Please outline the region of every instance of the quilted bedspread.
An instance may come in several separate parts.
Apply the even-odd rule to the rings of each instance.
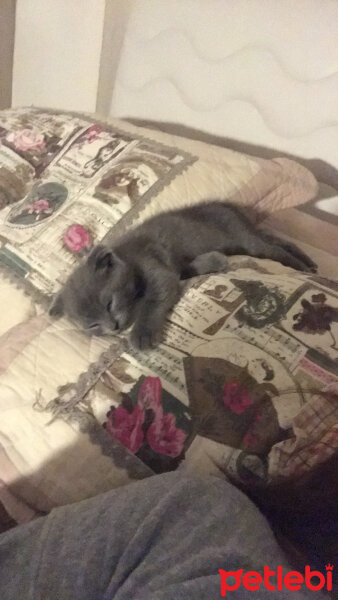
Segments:
[[[29,108],[0,112],[0,305],[0,501],[18,523],[58,505],[75,501],[155,473],[182,467],[228,474],[249,485],[268,485],[274,481],[298,477],[333,454],[337,445],[337,389],[338,285],[318,275],[305,275],[271,262],[237,257],[230,259],[225,273],[191,280],[167,323],[166,336],[159,348],[146,354],[130,350],[127,337],[88,338],[65,318],[53,323],[46,313],[46,305],[73,268],[101,238],[113,236],[150,215],[169,208],[183,206],[212,197],[231,199],[262,218],[279,207],[296,206],[314,197],[318,185],[309,171],[287,159],[263,160],[216,147],[134,128],[122,122],[105,123],[92,117]]]

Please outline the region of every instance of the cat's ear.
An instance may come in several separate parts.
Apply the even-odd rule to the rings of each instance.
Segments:
[[[48,312],[50,316],[55,317],[61,317],[64,313],[64,304],[62,294],[62,292],[58,292],[53,298],[49,307],[49,308]]]
[[[108,248],[102,245],[98,245],[92,250],[87,259],[88,265],[96,271],[100,271],[105,272],[112,269],[116,265],[119,260],[113,252]]]

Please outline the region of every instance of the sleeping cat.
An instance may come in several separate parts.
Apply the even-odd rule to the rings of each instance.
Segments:
[[[180,280],[195,275],[221,271],[226,263],[226,255],[243,254],[253,257],[268,258],[302,271],[314,271],[316,267],[310,258],[295,246],[258,230],[238,209],[227,203],[215,201],[161,214],[150,219],[126,234],[109,247],[99,245],[92,250],[85,262],[76,268],[51,304],[50,314],[57,317],[66,314],[90,334],[104,335],[127,329],[132,323],[131,342],[138,349],[149,349],[159,343],[167,315],[180,297]]]

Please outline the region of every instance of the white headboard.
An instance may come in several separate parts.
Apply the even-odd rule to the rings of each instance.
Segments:
[[[131,0],[110,107],[110,115],[184,126],[225,138],[236,148],[242,149],[241,144],[255,149],[270,149],[305,159],[317,159],[338,168],[338,0]]]

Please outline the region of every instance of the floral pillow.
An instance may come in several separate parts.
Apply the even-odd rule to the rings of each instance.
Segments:
[[[85,414],[93,414],[112,440],[117,440],[130,452],[156,473],[186,466],[201,471],[226,473],[245,484],[266,484],[301,476],[332,455],[338,448],[338,285],[315,276],[298,273],[272,262],[233,257],[227,274],[210,275],[187,283],[185,293],[168,320],[165,339],[159,347],[147,354],[121,345],[117,356],[102,374],[96,384],[86,392],[77,385],[70,386],[47,407],[62,418],[84,419]]]
[[[28,291],[42,300],[54,293],[62,284],[79,259],[96,243],[106,236],[110,237],[126,230],[129,226],[158,212],[195,203],[210,198],[227,198],[238,204],[253,207],[257,218],[288,205],[297,205],[314,196],[318,185],[309,171],[287,159],[264,160],[239,154],[226,149],[180,138],[173,138],[159,132],[146,132],[122,122],[105,123],[84,115],[65,113],[31,107],[0,111],[0,268],[15,274]]]
[[[0,502],[11,495],[42,511],[96,494],[134,479],[188,464],[207,443],[208,450],[198,462],[201,467],[216,446],[230,448],[231,464],[253,464],[252,452],[248,458],[239,433],[243,434],[244,444],[259,438],[268,423],[269,443],[282,435],[271,396],[282,381],[269,381],[270,371],[281,372],[258,349],[250,365],[250,380],[245,370],[245,356],[253,353],[247,339],[253,327],[260,344],[268,342],[259,326],[269,327],[288,312],[287,300],[294,288],[278,281],[270,285],[272,315],[260,300],[262,289],[257,283],[245,288],[244,277],[235,277],[237,284],[221,280],[188,290],[184,306],[178,305],[168,327],[166,343],[154,352],[133,354],[123,337],[90,338],[65,319],[51,322],[43,307],[78,262],[100,239],[110,240],[134,224],[158,212],[195,204],[209,198],[226,198],[239,205],[251,207],[259,218],[282,207],[301,204],[316,194],[317,184],[309,171],[287,159],[262,160],[222,148],[135,127],[121,121],[103,122],[89,116],[29,107],[0,112],[0,374],[0,390],[3,408],[0,421]],[[233,334],[224,343],[219,336],[228,335],[236,305],[242,339],[236,345]],[[256,429],[245,437],[248,414],[254,419]],[[246,303],[251,288],[256,290],[255,302]]]
[[[121,394],[121,403],[118,407],[112,406],[107,415],[107,421],[103,424],[108,433],[119,441],[140,459],[150,466],[156,472],[160,472],[173,469],[180,463],[186,439],[190,430],[189,419],[183,414],[179,415],[170,411],[170,402],[174,400],[162,386],[160,378],[148,376],[140,379],[129,394]]]
[[[35,291],[35,298],[46,298],[58,289],[77,262],[93,245],[99,241],[125,216],[139,210],[143,203],[165,186],[195,159],[185,152],[119,129],[111,125],[95,123],[88,117],[28,108],[0,112],[0,210],[0,267],[9,270],[16,275],[30,292]]]

